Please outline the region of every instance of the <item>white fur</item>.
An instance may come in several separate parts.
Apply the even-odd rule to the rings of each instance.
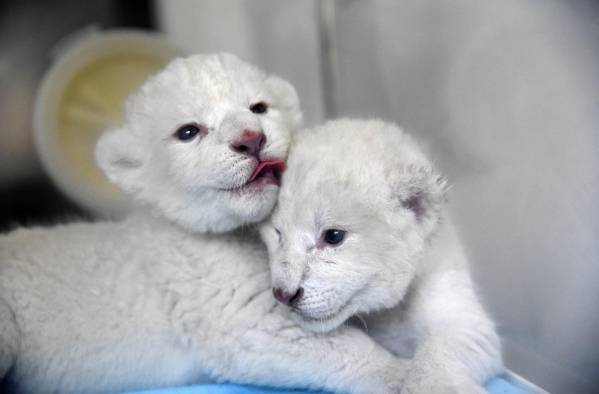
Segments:
[[[274,186],[265,188],[258,193],[242,188],[256,165],[255,159],[235,152],[228,146],[246,130],[262,131],[267,139],[260,159],[285,159],[291,133],[297,128],[301,119],[297,94],[289,83],[275,76],[268,76],[256,68],[241,61],[234,56],[225,54],[216,56],[197,55],[172,61],[164,71],[151,78],[127,101],[125,124],[108,132],[100,140],[96,149],[97,161],[109,178],[139,201],[150,206],[161,215],[193,231],[225,232],[243,224],[260,221],[270,214],[278,193],[278,188]],[[179,127],[190,123],[201,124],[209,129],[207,135],[189,142],[180,142],[171,136]],[[270,105],[266,114],[254,114],[249,109],[250,105],[263,101]]]
[[[264,219],[275,203],[278,188],[272,185],[235,194],[217,189],[243,186],[256,163],[228,149],[229,141],[246,128],[261,127],[268,139],[263,155],[285,158],[290,133],[299,120],[296,95],[291,85],[275,77],[271,77],[227,54],[175,60],[165,71],[150,79],[128,103],[125,126],[108,132],[99,142],[96,156],[109,177],[146,206],[121,223],[78,223],[51,228],[21,229],[0,237],[0,376],[18,393],[104,393],[187,384],[200,381],[206,376],[214,380],[277,386],[293,386],[353,393],[397,392],[402,379],[394,373],[405,364],[355,328],[345,328],[324,336],[301,329],[272,298],[266,251],[251,231],[223,234],[198,233],[202,231],[220,232]],[[207,136],[184,144],[171,137],[177,126],[193,121],[210,127]],[[267,114],[255,115],[246,108],[256,100],[268,101],[271,106]]]
[[[269,225],[262,226],[262,235],[269,247],[273,285],[293,295],[301,286],[303,295],[292,308],[296,320],[307,329],[324,332],[337,328],[354,315],[360,316],[370,335],[394,353],[412,360],[402,393],[486,392],[480,384],[502,370],[499,341],[492,323],[477,300],[464,252],[443,207],[446,183],[412,139],[396,126],[377,121],[339,120],[298,134],[293,144],[278,203]],[[344,241],[335,247],[322,242],[326,229],[338,229],[347,231]]]

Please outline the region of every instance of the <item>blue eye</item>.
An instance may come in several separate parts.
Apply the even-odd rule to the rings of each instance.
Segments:
[[[200,131],[200,128],[197,126],[192,124],[188,124],[181,127],[176,131],[174,136],[179,140],[182,141],[186,142],[190,141],[195,138]]]
[[[324,232],[323,241],[328,244],[331,245],[337,245],[343,242],[344,239],[346,234],[346,231],[337,229],[329,229]]]

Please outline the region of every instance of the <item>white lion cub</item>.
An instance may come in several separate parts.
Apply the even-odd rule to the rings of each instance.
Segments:
[[[307,329],[324,332],[337,328],[349,318],[361,314],[369,314],[364,322],[370,335],[385,347],[401,357],[413,359],[409,368],[398,371],[405,375],[403,393],[484,393],[481,383],[502,370],[499,341],[493,325],[478,301],[472,284],[465,255],[444,209],[446,181],[435,172],[430,162],[412,139],[396,126],[378,121],[338,120],[299,134],[292,147],[277,207],[269,225],[264,225],[261,232],[269,248],[274,294],[279,301],[290,306],[297,321]]]
[[[214,380],[278,386],[294,386],[356,393],[397,392],[400,381],[394,371],[403,363],[358,330],[349,327],[326,336],[307,332],[288,318],[288,312],[271,297],[267,253],[257,238],[247,233],[214,234],[263,220],[275,205],[291,132],[296,128],[300,118],[297,95],[290,83],[266,74],[230,55],[210,55],[175,60],[156,76],[149,79],[127,103],[125,125],[105,133],[97,147],[97,160],[108,176],[145,207],[122,222],[80,223],[45,229],[21,229],[0,237],[0,380],[17,393],[107,393],[192,383],[207,375]]]

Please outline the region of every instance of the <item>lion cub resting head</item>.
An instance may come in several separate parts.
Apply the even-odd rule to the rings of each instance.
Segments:
[[[412,138],[393,125],[377,121],[337,120],[299,134],[292,148],[278,203],[269,225],[262,226],[262,235],[269,247],[273,285],[277,299],[293,306],[292,310],[302,325],[317,331],[325,331],[335,328],[356,313],[373,311],[395,306],[404,296],[417,270],[418,260],[439,223],[447,183],[435,170]]]
[[[395,354],[411,360],[403,383],[402,393],[454,393],[481,394],[486,392],[482,385],[486,380],[502,371],[500,343],[493,324],[478,299],[471,280],[467,259],[457,235],[444,209],[446,182],[436,171],[413,139],[396,126],[379,121],[338,120],[299,134],[292,147],[277,206],[269,224],[262,225],[261,232],[269,250],[274,298],[288,305],[300,324],[311,331],[327,331],[335,329],[353,315],[360,313],[371,337]]]
[[[198,55],[174,60],[164,70],[147,80],[138,91],[128,99],[125,109],[125,121],[122,126],[106,132],[99,141],[96,150],[97,161],[109,179],[135,198],[169,219],[192,231],[224,232],[244,224],[262,221],[271,211],[276,201],[280,175],[284,169],[291,131],[298,127],[301,117],[297,94],[289,83],[275,76],[269,75],[231,55]]]

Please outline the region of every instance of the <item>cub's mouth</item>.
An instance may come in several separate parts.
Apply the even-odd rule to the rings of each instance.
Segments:
[[[324,322],[336,319],[345,314],[349,307],[350,301],[349,299],[347,302],[337,309],[315,314],[308,311],[305,311],[299,308],[292,308],[292,312],[297,316],[303,320],[307,322]]]
[[[279,160],[266,160],[258,163],[245,185],[273,185],[280,186],[281,177],[286,168],[286,162]]]

